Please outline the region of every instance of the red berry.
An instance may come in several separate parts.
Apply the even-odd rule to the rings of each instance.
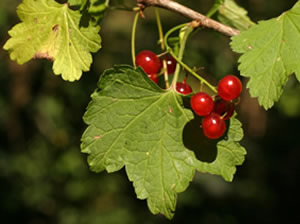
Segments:
[[[226,125],[225,122],[219,114],[213,112],[207,116],[204,117],[202,121],[202,126],[204,135],[208,138],[211,139],[216,139],[224,135],[226,129]]]
[[[142,67],[146,74],[157,74],[161,67],[161,64],[159,59],[155,53],[151,51],[147,50],[144,50],[140,52],[139,53],[136,57],[136,65]]]
[[[241,82],[236,76],[232,75],[227,75],[219,81],[217,91],[218,89],[218,95],[223,99],[227,101],[230,101],[238,97],[240,94],[242,90],[242,84]]]
[[[192,88],[185,82],[177,82],[176,84],[176,88],[177,92],[182,93],[180,94],[186,95],[192,93]]]
[[[159,80],[158,76],[156,75],[158,74],[148,74],[148,76],[151,80],[157,84]]]
[[[235,104],[231,102],[223,100],[224,99],[220,99],[216,101],[215,104],[213,111],[221,116],[222,116],[223,120],[227,120],[232,117],[235,108]]]
[[[206,93],[202,92],[197,92],[199,93],[194,94],[191,99],[190,102],[192,108],[195,113],[200,116],[205,116],[211,113],[214,107],[214,102],[212,98]]]
[[[176,68],[177,61],[170,55],[165,56],[164,58],[166,61],[168,74],[173,74],[175,72]]]

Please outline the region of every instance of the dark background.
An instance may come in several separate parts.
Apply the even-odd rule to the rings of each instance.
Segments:
[[[281,100],[271,110],[265,111],[257,105],[256,99],[250,99],[247,90],[243,92],[240,105],[237,109],[244,128],[245,136],[242,142],[248,152],[244,164],[239,167],[232,183],[225,182],[221,177],[197,173],[193,181],[184,193],[179,194],[175,216],[171,222],[159,214],[155,216],[149,212],[146,202],[136,199],[132,184],[128,181],[124,170],[110,174],[104,172],[96,174],[88,170],[86,155],[80,153],[80,138],[86,126],[81,119],[101,73],[115,64],[131,64],[130,45],[130,36],[133,17],[133,13],[122,11],[110,11],[103,20],[101,35],[103,39],[103,48],[96,54],[90,72],[84,74],[79,82],[69,83],[54,75],[51,70],[52,64],[45,60],[33,60],[21,66],[10,60],[7,52],[0,49],[0,223],[9,224],[17,223],[30,224],[84,224],[185,223],[218,224],[255,223],[285,223],[291,220],[299,220],[300,216],[298,211],[299,195],[298,187],[300,150],[299,138],[300,114],[300,86],[292,74]],[[204,67],[200,74],[207,78],[214,84],[224,75],[232,73],[238,75],[237,66],[238,56],[229,49],[229,38],[209,30],[202,30],[192,37],[188,42],[184,60],[191,66]],[[248,9],[250,16],[255,22],[277,16],[295,4],[296,0],[239,0],[239,4]],[[145,11],[146,19],[139,22],[136,39],[137,51],[150,48],[159,54],[158,35],[153,10],[149,9]],[[0,33],[1,49],[8,37],[7,31],[19,21],[14,10],[21,1],[12,0],[0,0]],[[174,26],[189,21],[184,18],[164,10],[160,10],[165,31]],[[213,4],[213,0],[180,1],[195,10],[206,13]],[[127,5],[134,6],[134,1],[125,1]]]

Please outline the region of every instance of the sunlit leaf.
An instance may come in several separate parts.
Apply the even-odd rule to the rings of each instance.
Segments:
[[[18,7],[17,11],[18,15],[22,22],[14,26],[9,32],[11,37],[3,47],[10,52],[10,56],[12,60],[16,60],[19,64],[23,64],[33,58],[45,58],[53,61],[53,70],[56,75],[61,74],[63,79],[70,81],[78,80],[81,76],[83,71],[88,71],[92,62],[92,56],[90,52],[95,52],[99,50],[101,41],[99,34],[100,27],[89,24],[87,27],[80,26],[81,14],[77,11],[70,10],[67,4],[60,4],[52,0],[42,0],[38,1],[24,0]]]
[[[263,21],[237,36],[233,37],[231,45],[235,52],[243,54],[238,61],[240,62],[239,69],[242,76],[251,78],[246,86],[250,89],[250,93],[252,97],[258,97],[259,103],[267,109],[273,106],[274,102],[278,100],[283,92],[283,88],[287,81],[290,74],[295,73],[299,81],[300,71],[300,2],[297,2],[294,7],[277,18]]]

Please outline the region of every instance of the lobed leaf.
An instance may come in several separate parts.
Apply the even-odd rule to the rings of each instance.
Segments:
[[[236,165],[240,165],[243,161],[244,152],[242,147],[237,143],[243,136],[240,124],[237,120],[233,120],[228,135],[228,140],[223,140],[218,143],[219,152],[215,161],[205,164],[197,160],[193,151],[186,148],[183,142],[183,130],[186,124],[193,119],[193,113],[188,109],[184,108],[182,97],[172,89],[162,90],[139,68],[135,70],[131,66],[120,65],[105,71],[98,83],[98,88],[92,95],[92,99],[84,116],[84,120],[88,126],[82,137],[81,151],[88,154],[88,162],[91,169],[96,172],[106,171],[113,172],[125,167],[129,180],[133,182],[138,199],[147,199],[148,206],[153,214],[161,213],[171,219],[176,205],[177,193],[184,191],[188,186],[194,175],[195,170],[221,175],[227,180],[232,180]]]
[[[39,1],[25,0],[17,7],[17,13],[22,22],[14,26],[9,32],[11,38],[4,44],[4,49],[9,51],[11,59],[17,61],[20,65],[34,58],[45,58],[53,61],[53,70],[56,75],[61,74],[63,79],[70,81],[78,80],[81,76],[83,71],[88,71],[92,62],[92,57],[90,52],[95,52],[99,50],[101,46],[101,39],[98,33],[101,27],[97,26],[93,26],[90,22],[86,27],[80,26],[81,16],[80,12],[69,9],[67,4],[60,4],[52,0],[41,0]]]
[[[272,107],[275,101],[278,101],[283,92],[283,88],[287,81],[290,74],[295,73],[299,81],[300,79],[300,44],[300,2],[298,1],[292,9],[284,13],[277,18],[259,22],[259,24],[254,26],[241,34],[232,38],[231,47],[235,52],[243,54],[239,60],[239,69],[242,76],[251,78],[246,86],[250,89],[250,93],[252,97],[258,97],[259,104],[263,106],[267,109]]]
[[[192,112],[182,107],[181,98],[173,91],[163,91],[155,84],[139,69],[135,71],[127,66],[117,66],[107,71],[101,76],[98,86],[100,90],[93,93],[91,102],[84,117],[85,122],[89,125],[82,138],[82,151],[89,154],[88,160],[92,170],[98,172],[105,169],[109,172],[117,171],[125,165],[128,177],[133,183],[138,198],[148,200],[148,206],[154,214],[161,213],[171,219],[175,209],[177,193],[184,191],[193,177],[195,160],[194,154],[185,148],[182,142],[182,130],[186,122],[192,118]]]

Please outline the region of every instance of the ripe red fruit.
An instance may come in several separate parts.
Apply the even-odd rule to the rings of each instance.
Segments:
[[[211,113],[214,107],[214,102],[212,98],[206,93],[202,92],[197,92],[199,93],[194,94],[191,99],[190,102],[192,108],[195,113],[200,116],[205,116]]]
[[[236,76],[232,75],[228,75],[224,77],[219,81],[217,89],[218,93],[219,96],[223,99],[227,101],[230,101],[238,97],[240,94],[242,90],[242,84],[241,82]]]
[[[212,112],[212,113],[202,119],[202,124],[203,132],[206,137],[210,139],[216,139],[224,135],[226,129],[226,125],[225,122],[219,114]]]
[[[158,76],[156,75],[158,74],[148,74],[148,76],[151,80],[157,84],[159,80]]]
[[[176,88],[177,92],[182,93],[180,94],[186,95],[192,93],[192,89],[185,81],[183,82],[177,82],[176,84]]]
[[[232,117],[235,108],[235,104],[231,102],[223,100],[224,99],[220,99],[216,101],[215,104],[213,111],[221,116],[222,116],[223,120],[227,120]]]
[[[177,61],[170,55],[165,56],[164,58],[166,61],[167,66],[167,70],[169,75],[174,73],[176,69],[176,67]]]
[[[157,74],[161,67],[161,64],[159,59],[155,53],[149,50],[144,50],[140,52],[139,53],[136,57],[136,65],[142,67],[146,74]]]

